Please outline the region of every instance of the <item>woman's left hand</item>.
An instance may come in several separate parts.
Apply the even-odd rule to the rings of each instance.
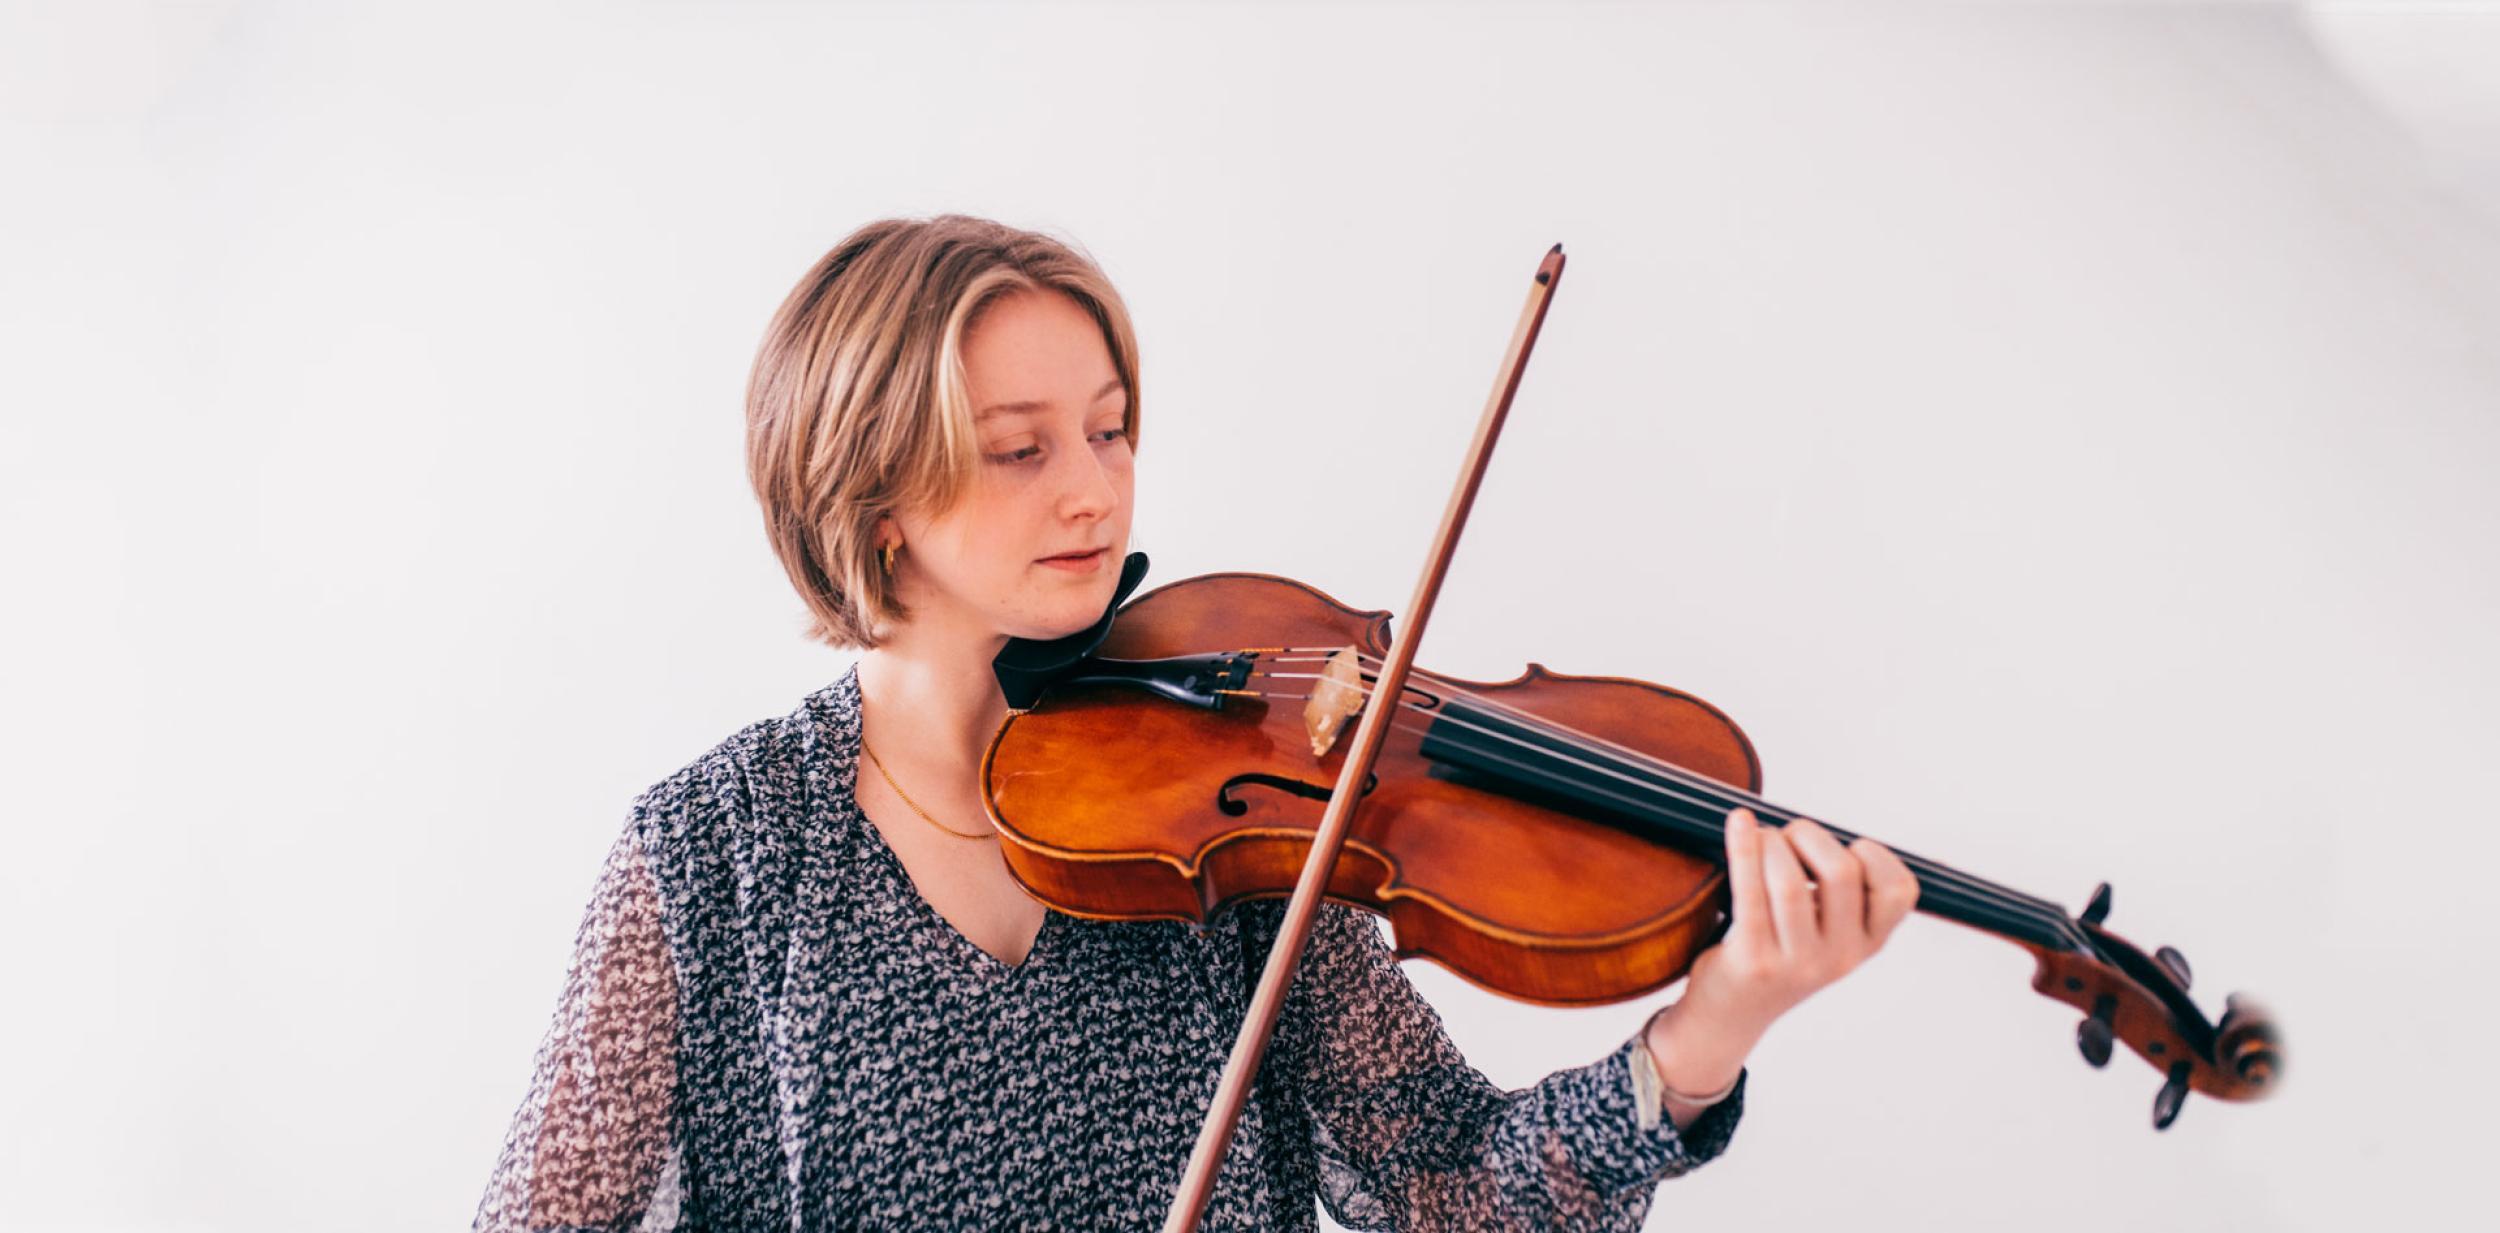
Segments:
[[[1779,1016],[1871,958],[1915,905],[1920,891],[1915,875],[1887,847],[1863,837],[1845,847],[1822,825],[1804,817],[1777,829],[1764,828],[1749,810],[1738,807],[1729,816],[1725,835],[1732,910],[1726,935],[1695,958],[1682,999],[1662,1010],[1649,1024],[1648,1044],[1670,1089],[1690,1093],[1714,1092],[1732,1082],[1755,1042]]]

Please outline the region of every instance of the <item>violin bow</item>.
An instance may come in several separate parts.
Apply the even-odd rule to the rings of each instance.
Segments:
[[[1187,1172],[1164,1225],[1164,1233],[1194,1233],[1228,1147],[1241,1106],[1262,1059],[1356,808],[1385,738],[1446,571],[1566,260],[1559,242],[1542,258],[1411,601],[1400,613],[1406,634],[1396,639],[1365,700],[1358,725],[1245,1018],[1201,1128]]]

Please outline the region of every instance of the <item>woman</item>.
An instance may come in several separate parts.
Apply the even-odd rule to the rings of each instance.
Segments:
[[[476,1218],[476,1229],[1147,1228],[1163,1220],[1283,909],[1279,900],[1237,905],[1207,924],[1091,922],[1046,911],[1010,880],[980,795],[979,761],[1007,711],[991,663],[1011,638],[1056,639],[1094,625],[1113,602],[1129,538],[1139,413],[1137,347],[1121,299],[1091,261],[1049,237],[949,215],[863,227],[811,269],[772,320],[749,386],[749,469],[774,546],[809,611],[811,637],[860,654],[857,665],[788,714],[749,725],[637,797],[594,891],[566,987]],[[1324,906],[1201,1228],[1314,1228],[1316,1196],[1340,1223],[1359,1228],[1637,1228],[1659,1181],[1702,1165],[1725,1148],[1742,1108],[1745,1055],[1782,1012],[1872,955],[1917,897],[1900,860],[1870,841],[1844,846],[1811,822],[1768,831],[1740,811],[1727,828],[1733,922],[1694,966],[1682,996],[1605,1057],[1505,1092],[1465,1063],[1364,912]]]

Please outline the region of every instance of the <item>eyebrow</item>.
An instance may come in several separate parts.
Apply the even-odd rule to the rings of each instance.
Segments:
[[[1031,413],[1044,409],[1050,404],[1041,400],[1024,400],[995,404],[976,413],[976,422],[987,419],[994,415]],[[1093,394],[1093,401],[1097,401],[1124,387],[1122,379],[1116,376]]]

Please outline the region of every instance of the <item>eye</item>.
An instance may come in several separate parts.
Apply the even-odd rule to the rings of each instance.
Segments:
[[[1003,465],[1019,465],[1033,461],[1042,449],[1037,445],[1000,453],[989,453],[984,456],[992,462]],[[1094,436],[1121,439],[1128,435],[1125,428],[1112,428],[1099,431]]]

